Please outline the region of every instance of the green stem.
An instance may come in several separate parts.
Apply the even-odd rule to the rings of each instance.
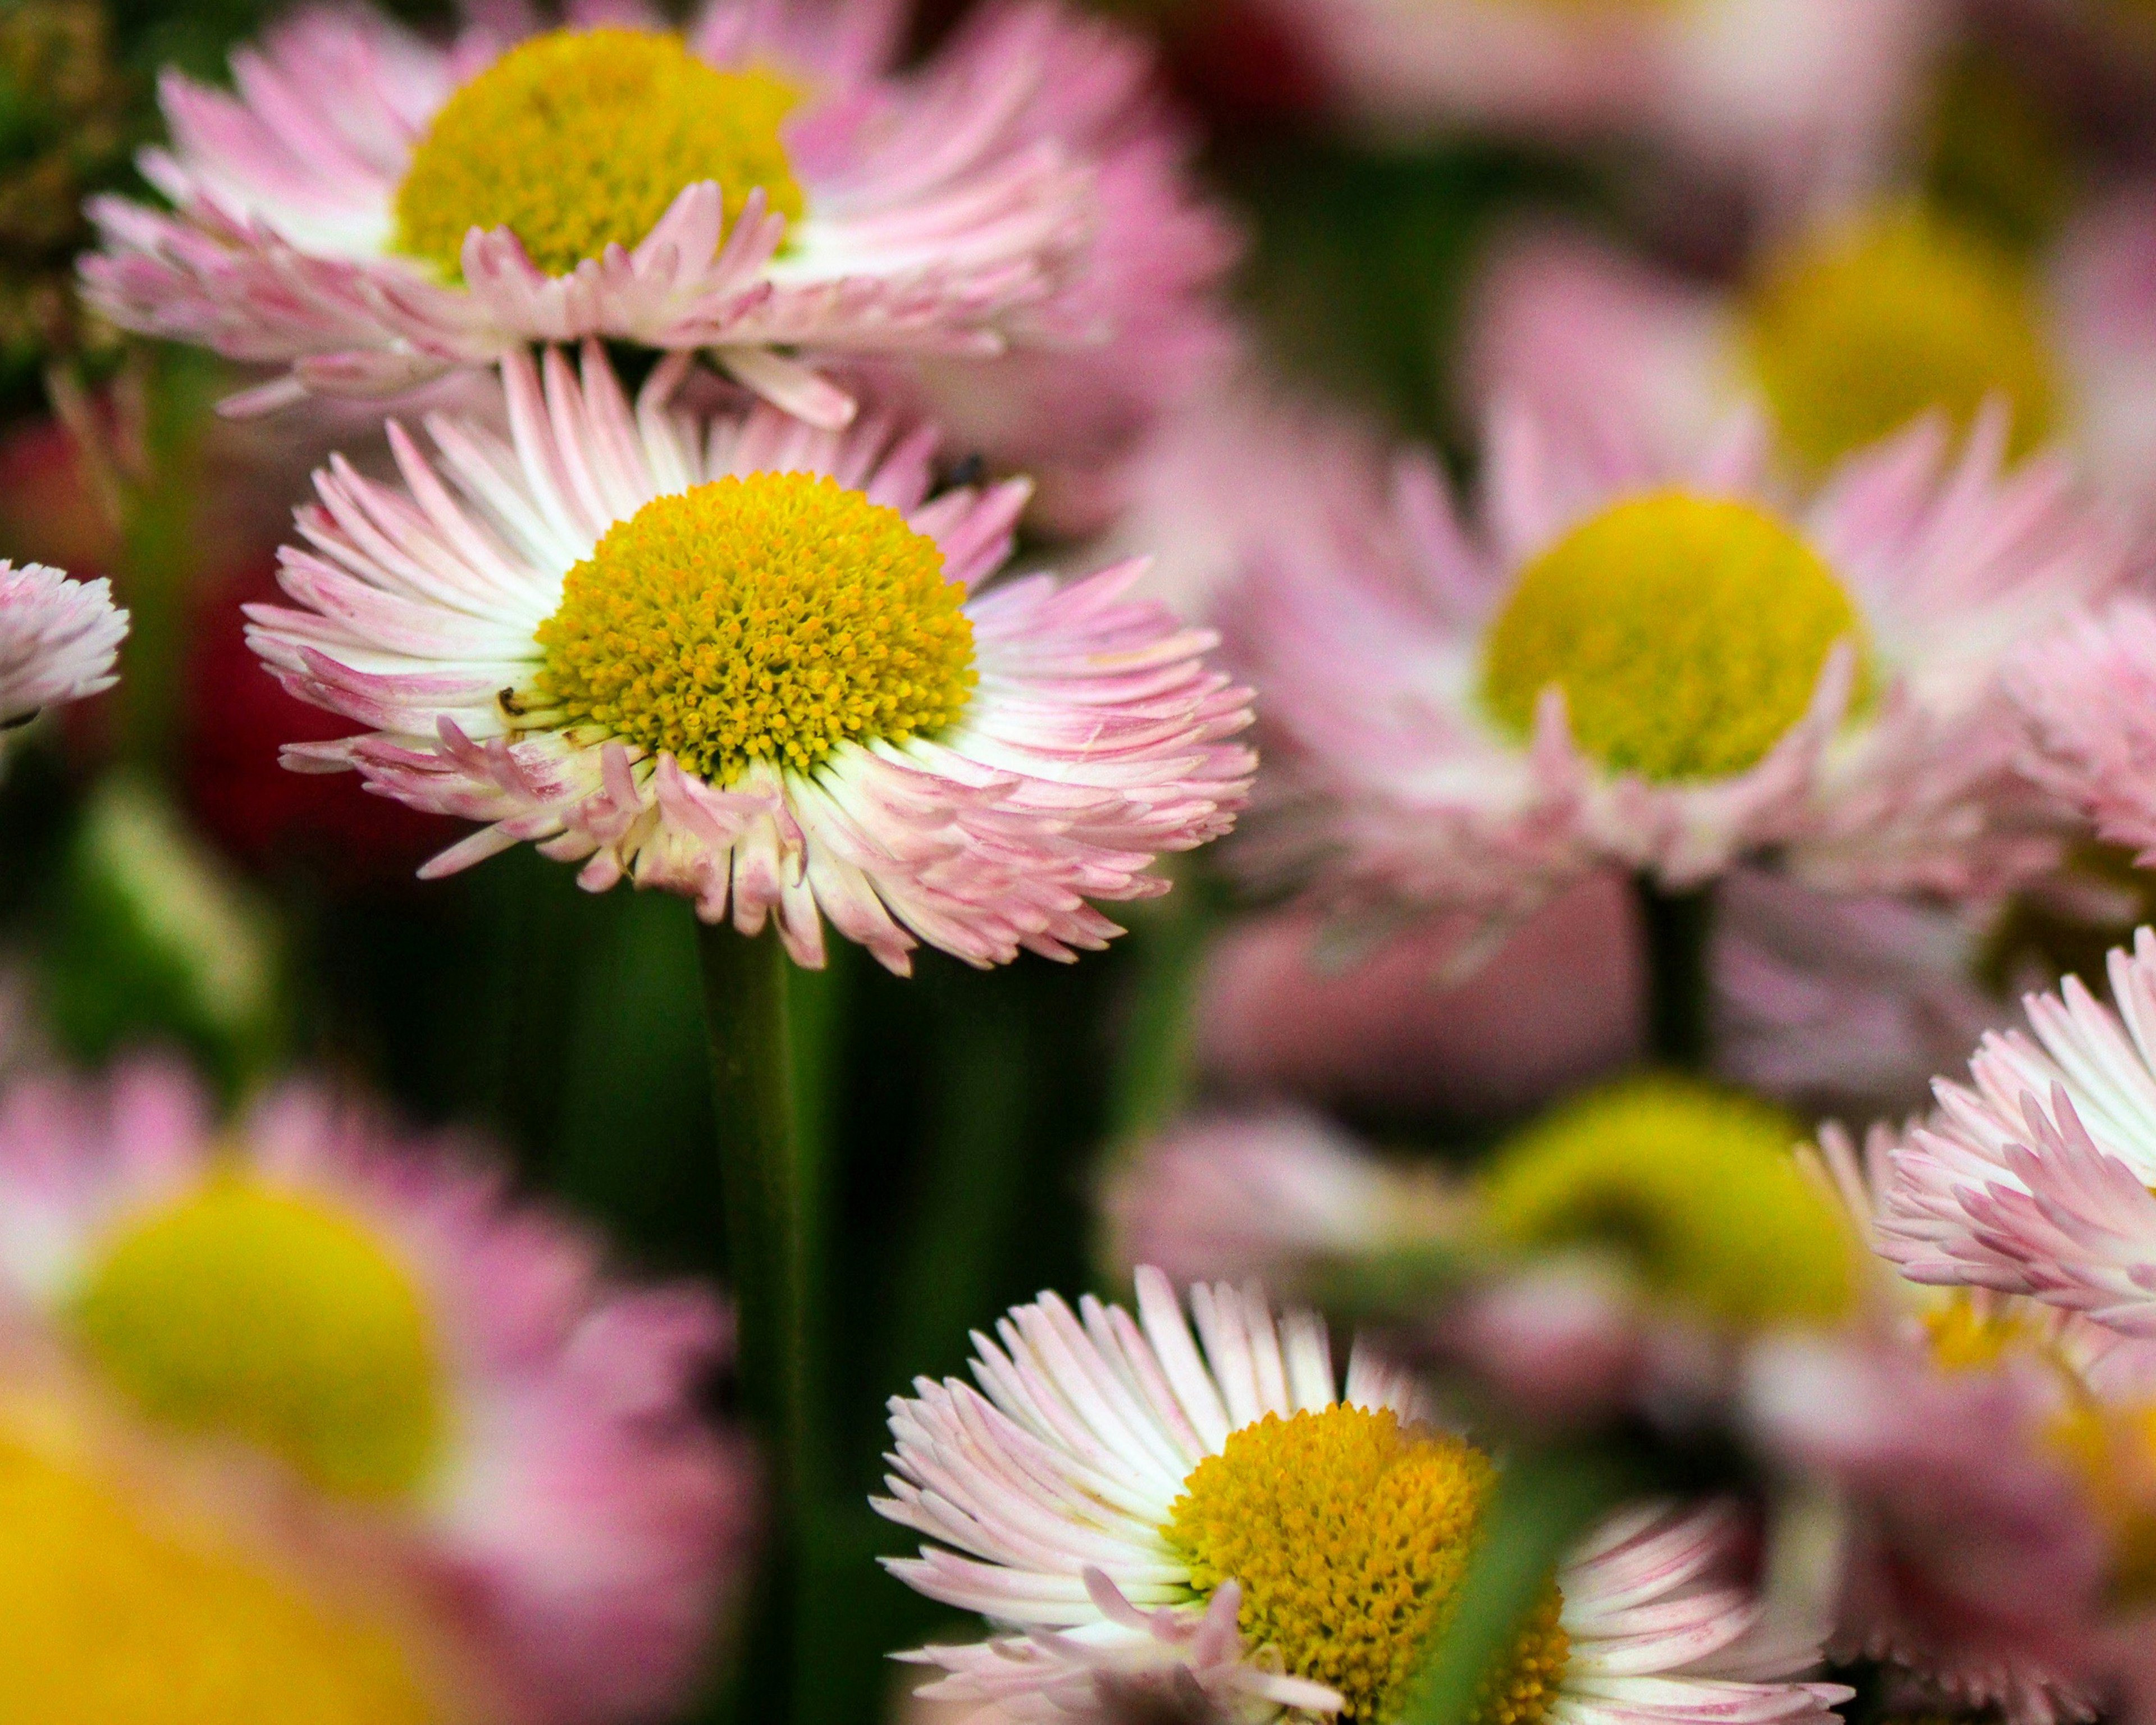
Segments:
[[[1194,1001],[1199,975],[1220,917],[1214,890],[1196,867],[1187,861],[1177,870],[1174,891],[1131,916],[1131,932],[1138,964],[1118,1057],[1111,1078],[1111,1143],[1121,1147],[1164,1127],[1188,1104],[1196,1081]]]
[[[1707,886],[1681,892],[1666,892],[1645,875],[1635,877],[1647,959],[1649,1053],[1655,1064],[1680,1071],[1705,1072],[1712,1055],[1710,957],[1713,916],[1712,888]]]
[[[738,1373],[742,1413],[762,1443],[767,1510],[762,1580],[739,1646],[737,1719],[782,1725],[792,1709],[798,1640],[796,1611],[812,1481],[806,1464],[814,1438],[809,1362],[811,1218],[818,1213],[813,1169],[798,1153],[788,1002],[788,961],[774,929],[751,939],[728,926],[700,927],[700,945],[714,1089],[716,1125],[738,1334]]]
[[[1597,1521],[1623,1501],[1631,1483],[1628,1470],[1606,1454],[1573,1449],[1522,1454],[1506,1466],[1489,1507],[1481,1538],[1457,1587],[1458,1609],[1431,1651],[1405,1711],[1401,1725],[1469,1725],[1477,1714],[1486,1683],[1506,1666],[1526,1621],[1545,1597],[1563,1556]]]

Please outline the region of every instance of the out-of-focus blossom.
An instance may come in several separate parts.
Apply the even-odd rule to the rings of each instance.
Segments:
[[[1998,662],[2015,643],[2116,581],[2121,547],[2054,460],[2005,468],[2004,420],[1987,414],[1956,457],[1942,424],[1929,421],[1841,465],[1802,503],[1780,502],[1757,424],[1744,418],[1687,459],[1593,425],[1499,414],[1486,459],[1479,521],[1463,525],[1435,472],[1409,470],[1390,497],[1313,480],[1311,515],[1333,531],[1303,534],[1262,558],[1231,622],[1230,644],[1258,685],[1270,744],[1263,820],[1238,848],[1246,870],[1263,880],[1302,884],[1327,910],[1368,917],[1430,908],[1517,916],[1584,872],[1616,864],[1682,891],[1764,853],[1795,879],[1834,892],[1996,893],[2051,864],[2058,851],[2046,806],[2012,770],[2020,727],[1998,687]]]
[[[313,549],[286,552],[284,586],[304,608],[256,608],[249,638],[292,692],[375,728],[340,742],[295,744],[285,758],[301,770],[358,769],[372,788],[418,807],[490,824],[426,865],[444,875],[527,839],[582,867],[580,883],[597,891],[625,879],[694,896],[701,916],[754,934],[771,918],[797,962],[822,963],[824,917],[901,973],[921,940],[978,965],[1101,947],[1117,927],[1086,901],[1153,896],[1168,883],[1144,870],[1158,852],[1190,849],[1226,829],[1244,796],[1253,757],[1229,738],[1249,723],[1248,696],[1202,662],[1212,638],[1127,596],[1135,563],[1062,586],[1044,574],[993,583],[1028,491],[1022,482],[929,495],[932,434],[874,417],[842,433],[816,431],[767,406],[696,415],[672,406],[688,357],[665,362],[632,407],[603,353],[588,345],[580,386],[559,351],[504,364],[511,443],[465,420],[430,418],[436,461],[392,428],[405,490],[389,490],[334,465],[300,526]]]
[[[2035,778],[2092,820],[2103,839],[2141,851],[2144,863],[2156,852],[2156,607],[2136,594],[2123,598],[2098,612],[2074,617],[2019,651],[2008,665],[2008,686],[2027,720],[2030,735],[2025,768]]]
[[[1739,1083],[1817,1111],[1836,1108],[1901,1112],[1924,1105],[1930,1079],[2005,1018],[2006,1009],[1978,979],[1989,917],[1969,906],[1935,906],[1897,896],[1846,896],[1816,892],[1768,870],[1747,868],[1725,877],[1717,897],[1712,961],[1715,1069]]]
[[[402,1543],[308,1495],[244,1455],[187,1443],[149,1426],[39,1339],[11,1309],[0,1339],[0,1709],[8,1718],[51,1722],[126,1720],[132,1725],[198,1725],[205,1719],[307,1718],[329,1725],[511,1725],[531,1717],[497,1686],[467,1631],[467,1609],[454,1588],[414,1562]]]
[[[2126,507],[2156,509],[2156,198],[2144,190],[2118,193],[2080,213],[2058,238],[2046,263],[2034,269],[1938,213],[1893,203],[1825,220],[1768,252],[1748,283],[1731,290],[1687,280],[1575,229],[1544,226],[1519,230],[1496,247],[1481,275],[1467,311],[1465,367],[1470,394],[1485,403],[1511,397],[1573,422],[1637,428],[1670,460],[1704,448],[1728,413],[1753,398],[1767,405],[1783,457],[1798,470],[1816,473],[1934,409],[1966,429],[1988,398],[2009,407],[2017,450],[2057,436],[2095,488]]]
[[[1815,206],[1860,192],[1892,172],[1905,152],[1913,86],[1928,65],[1946,8],[1927,0],[1272,0],[1270,7],[1322,69],[1333,105],[1387,135],[1416,136],[1475,127],[1569,141],[1626,135],[1653,138],[1708,170],[1755,185],[1772,209]]]
[[[59,570],[36,562],[20,566],[0,559],[0,726],[22,722],[45,707],[79,700],[114,685],[117,652],[128,630],[128,614],[112,603],[108,580],[77,581]]]
[[[295,1496],[315,1497],[395,1547],[434,1590],[459,1640],[480,1650],[523,1717],[565,1721],[644,1714],[680,1697],[734,1575],[749,1519],[743,1456],[696,1414],[692,1387],[726,1343],[724,1314],[698,1287],[615,1288],[601,1280],[590,1245],[553,1217],[508,1205],[499,1173],[450,1147],[399,1145],[372,1116],[301,1086],[275,1092],[233,1131],[220,1132],[192,1082],[160,1065],[134,1065],[101,1086],[52,1079],[20,1082],[0,1106],[0,1270],[11,1304],[40,1315],[55,1344],[158,1429],[253,1455]]]
[[[720,0],[678,36],[657,27],[557,30],[503,49],[476,28],[439,49],[371,12],[305,10],[235,58],[234,95],[168,74],[162,94],[173,146],[146,153],[141,169],[176,213],[109,198],[93,206],[106,249],[84,266],[95,301],[122,325],[291,369],[251,401],[280,403],[301,390],[392,394],[457,367],[490,364],[530,343],[600,336],[660,349],[707,349],[745,383],[822,425],[845,424],[853,403],[791,353],[992,355],[1012,342],[1096,339],[1084,297],[1060,298],[1065,285],[1101,264],[1091,250],[1119,72],[1096,63],[1103,33],[1043,3],[991,8],[916,72],[886,74],[901,18],[885,4],[752,6]]]
[[[2080,1312],[2123,1334],[2156,1338],[2156,1090],[2151,1037],[2156,1031],[2156,930],[2139,930],[2132,952],[2113,951],[2107,966],[2114,1008],[2100,1004],[2076,976],[2066,977],[2058,992],[2025,999],[2031,1034],[2015,1030],[1986,1036],[1970,1061],[1969,1085],[1940,1081],[1936,1117],[1915,1129],[1895,1160],[1895,1177],[1881,1218],[1881,1249],[1915,1281],[1990,1287]]]
[[[1101,21],[1070,23],[1071,64],[1025,110],[1023,122],[1039,140],[1080,151],[1096,162],[1092,240],[1086,262],[1045,309],[1019,321],[1009,352],[990,360],[926,357],[911,364],[876,367],[879,400],[912,400],[959,454],[980,453],[998,469],[1026,474],[1038,486],[1029,517],[1061,535],[1096,534],[1111,526],[1128,503],[1158,429],[1226,368],[1236,344],[1214,294],[1240,245],[1226,218],[1197,197],[1187,165],[1193,141],[1155,88],[1158,71],[1141,40]]]
[[[1615,876],[1598,874],[1565,891],[1484,953],[1471,918],[1439,916],[1413,922],[1366,942],[1332,941],[1323,915],[1299,908],[1267,913],[1229,928],[1207,959],[1199,985],[1196,1031],[1199,1059],[1209,1074],[1245,1091],[1276,1091],[1388,1109],[1437,1109],[1471,1117],[1505,1116],[1635,1062],[1644,1042],[1644,963],[1630,895]]]
[[[1215,1705],[1245,1718],[1295,1710],[1382,1721],[1398,1716],[1428,1640],[1450,1617],[1496,1469],[1468,1443],[1422,1423],[1411,1383],[1358,1351],[1340,1389],[1322,1321],[1221,1283],[1192,1289],[1200,1350],[1165,1276],[1138,1271],[1138,1318],[1087,1296],[1075,1312],[1054,1294],[1013,1311],[978,1348],[975,1389],[955,1378],[891,1401],[896,1470],[879,1510],[932,1542],[887,1567],[929,1596],[984,1615],[998,1633],[979,1645],[928,1646],[905,1656],[947,1673],[928,1693],[993,1703],[1009,1717],[1084,1711],[1118,1686],[1196,1685]],[[1656,1503],[1614,1516],[1566,1558],[1493,1683],[1493,1712],[1512,1719],[1614,1718],[1824,1721],[1845,1689],[1797,1681],[1817,1653],[1761,1637],[1758,1602],[1734,1578],[1738,1525],[1722,1508]],[[1686,1634],[1660,1633],[1663,1615],[1681,1615]]]

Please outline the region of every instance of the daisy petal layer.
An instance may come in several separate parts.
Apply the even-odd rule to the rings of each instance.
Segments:
[[[2133,952],[2113,951],[2108,964],[2113,1007],[2099,1003],[2077,978],[2068,976],[2058,993],[2025,999],[2030,1031],[1987,1035],[1971,1061],[1969,1084],[1939,1083],[1938,1112],[1895,1155],[1895,1179],[1881,1219],[1881,1250],[1919,1282],[1964,1283],[2034,1296],[2136,1337],[2156,1335],[2156,931],[2138,930]]]
[[[1253,757],[1229,739],[1249,723],[1248,696],[1201,661],[1214,638],[1126,593],[1142,567],[1130,563],[1064,586],[1038,575],[980,586],[1002,562],[1026,492],[1022,484],[929,495],[930,436],[874,417],[839,433],[816,430],[767,406],[700,418],[671,404],[686,362],[662,365],[632,407],[595,342],[585,349],[581,383],[557,350],[540,370],[520,355],[503,366],[508,442],[467,421],[430,419],[434,459],[393,424],[402,489],[372,483],[341,463],[317,476],[320,502],[299,517],[309,547],[285,553],[284,586],[302,608],[254,607],[249,639],[293,693],[372,727],[367,735],[287,751],[300,770],[358,769],[371,788],[415,806],[489,824],[427,866],[444,874],[526,839],[582,866],[581,883],[598,891],[626,879],[694,897],[700,916],[754,934],[771,920],[798,963],[822,963],[824,919],[901,973],[922,940],[978,966],[1010,961],[1021,949],[1064,960],[1119,932],[1087,900],[1143,898],[1168,889],[1145,870],[1159,852],[1189,849],[1227,830],[1245,795]],[[968,589],[978,683],[960,720],[934,737],[845,743],[807,773],[757,762],[722,787],[606,735],[525,727],[501,697],[526,685],[542,660],[534,632],[560,605],[562,578],[611,526],[654,499],[713,479],[767,471],[817,472],[900,512],[942,552],[945,578]]]
[[[56,568],[34,562],[18,566],[0,559],[0,726],[25,719],[44,707],[81,699],[114,685],[116,655],[128,629],[128,613],[112,604],[107,580],[76,581]]]
[[[231,94],[168,74],[161,91],[172,145],[145,153],[141,172],[173,209],[103,198],[91,209],[105,246],[83,269],[94,301],[123,326],[290,368],[286,386],[248,403],[271,406],[298,390],[361,395],[398,394],[456,367],[489,364],[524,344],[598,336],[663,349],[716,348],[743,380],[839,424],[852,404],[773,348],[873,353],[993,353],[1076,268],[1093,232],[1093,165],[1026,118],[1072,74],[1067,52],[1081,39],[1045,4],[999,8],[917,73],[875,75],[865,56],[891,35],[884,7],[819,32],[822,8],[721,3],[691,27],[690,41],[720,64],[770,63],[800,70],[815,94],[789,126],[790,155],[809,208],[791,226],[756,191],[729,225],[716,183],[688,185],[646,236],[553,277],[539,270],[508,229],[470,230],[454,282],[393,249],[394,198],[416,146],[444,102],[494,59],[502,44],[477,29],[439,49],[375,13],[316,7],[285,21],[234,59]]]

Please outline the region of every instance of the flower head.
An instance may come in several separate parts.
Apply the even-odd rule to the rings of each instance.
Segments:
[[[1496,1469],[1471,1444],[1424,1424],[1409,1383],[1358,1350],[1341,1393],[1322,1324],[1307,1312],[1276,1316],[1257,1292],[1200,1284],[1190,1294],[1203,1354],[1165,1276],[1140,1270],[1137,1317],[1087,1297],[1075,1312],[1053,1294],[1014,1311],[977,1344],[977,1389],[953,1378],[891,1402],[896,1469],[880,1511],[935,1542],[888,1567],[931,1597],[986,1615],[998,1634],[978,1645],[932,1646],[906,1656],[947,1673],[927,1693],[995,1702],[1019,1717],[1081,1708],[1112,1685],[1195,1681],[1209,1699],[1247,1717],[1290,1711],[1377,1722],[1396,1718],[1425,1643],[1454,1611]],[[1758,1605],[1727,1576],[1733,1524],[1721,1510],[1653,1505],[1623,1513],[1598,1530],[1559,1567],[1542,1609],[1530,1615],[1485,1704],[1488,1717],[1532,1722],[1603,1705],[1643,1719],[1690,1717],[1706,1707],[1734,1720],[1820,1719],[1842,1690],[1790,1681],[1812,1656],[1758,1641]],[[1665,1639],[1650,1625],[1675,1615],[1687,1630]]]
[[[250,1455],[290,1492],[372,1532],[435,1589],[460,1597],[459,1630],[537,1717],[579,1719],[643,1712],[678,1695],[693,1670],[748,1525],[743,1459],[693,1411],[694,1381],[725,1343],[724,1317],[697,1288],[610,1289],[598,1277],[589,1247],[550,1217],[509,1209],[495,1173],[454,1153],[420,1161],[365,1114],[296,1086],[275,1094],[229,1134],[219,1135],[194,1086],[172,1070],[139,1065],[100,1089],[55,1080],[23,1081],[0,1105],[0,1281],[87,1378],[166,1441]]]
[[[1517,915],[1589,868],[1619,864],[1683,890],[1768,852],[1792,875],[1835,891],[1996,890],[2049,863],[2057,850],[2029,789],[2012,773],[2016,726],[1997,685],[1997,665],[2018,637],[2117,578],[2120,549],[2101,521],[2082,515],[2056,464],[2003,470],[2003,425],[1988,418],[1958,459],[1932,424],[1846,462],[1808,501],[1790,505],[1767,480],[1756,424],[1741,420],[1707,452],[1683,459],[1584,424],[1500,413],[1488,456],[1479,532],[1460,524],[1436,476],[1410,463],[1388,498],[1350,487],[1313,511],[1332,528],[1249,550],[1257,588],[1240,608],[1233,639],[1261,691],[1274,752],[1267,819],[1242,852],[1260,875],[1306,881],[1334,910],[1382,913],[1422,906]]]
[[[916,73],[889,74],[891,9],[756,7],[716,0],[682,33],[615,27],[560,29],[504,47],[478,29],[438,48],[374,13],[305,10],[234,59],[234,95],[169,74],[162,91],[172,144],[145,154],[141,168],[172,212],[109,198],[95,207],[106,249],[84,266],[93,300],[123,325],[290,370],[252,400],[271,405],[301,392],[395,393],[455,367],[490,365],[531,342],[598,336],[663,349],[709,349],[742,380],[823,425],[844,424],[853,402],[791,354],[995,355],[1009,344],[1087,337],[1062,295],[1091,253],[1101,151],[1112,141],[1065,89],[1089,87],[1086,33],[1044,4],[993,10]]]
[[[601,891],[624,878],[695,896],[700,916],[754,933],[772,916],[798,961],[821,963],[823,916],[900,972],[922,939],[978,965],[1101,946],[1116,928],[1086,902],[1166,891],[1146,865],[1224,831],[1241,800],[1252,760],[1229,738],[1248,722],[1247,696],[1199,661],[1211,638],[1123,595],[1136,563],[1061,588],[1043,575],[981,587],[1002,562],[1025,487],[929,493],[930,437],[873,418],[842,434],[814,432],[764,406],[696,416],[670,405],[686,361],[662,365],[633,408],[594,345],[578,382],[559,352],[503,367],[511,443],[462,420],[430,419],[436,464],[392,426],[406,491],[372,485],[341,464],[318,478],[321,504],[300,518],[312,550],[286,552],[284,585],[305,609],[254,608],[254,646],[293,692],[373,727],[370,734],[287,751],[302,771],[357,768],[371,787],[416,806],[490,823],[428,866],[447,873],[526,839],[583,865],[582,883]]]
[[[77,581],[48,566],[31,562],[20,567],[0,559],[0,725],[22,722],[44,707],[85,698],[112,686],[117,651],[128,630],[128,613],[112,604],[107,580]]]

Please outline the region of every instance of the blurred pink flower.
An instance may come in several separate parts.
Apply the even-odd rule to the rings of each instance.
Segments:
[[[2023,766],[2031,777],[2090,820],[2104,839],[2139,850],[2143,866],[2156,858],[2156,606],[2138,594],[2123,598],[2097,612],[2073,617],[2055,631],[2026,644],[2007,663],[2007,685],[2027,721],[2029,740]]]
[[[1682,5],[1626,0],[1584,5],[1500,0],[1271,0],[1270,6],[1326,76],[1334,106],[1386,136],[1419,137],[1476,127],[1571,142],[1615,136],[1648,137],[1690,163],[1757,187],[1770,208],[1784,210],[1848,197],[1892,174],[1906,152],[1917,89],[1948,16],[1937,0],[1704,0]]]
[[[7,1304],[39,1316],[85,1369],[161,1426],[260,1456],[407,1551],[454,1609],[458,1635],[485,1648],[527,1716],[560,1722],[644,1715],[681,1697],[745,1563],[754,1502],[745,1445],[709,1425],[696,1405],[699,1382],[730,1349],[728,1316],[701,1286],[623,1287],[603,1279],[592,1244],[557,1216],[511,1204],[502,1173],[459,1143],[401,1142],[370,1111],[297,1084],[275,1092],[226,1132],[192,1080],[162,1064],[138,1063],[100,1085],[56,1078],[22,1080],[0,1103],[0,1282]]]
[[[319,8],[300,12],[234,58],[234,95],[168,73],[162,93],[173,146],[145,152],[141,168],[175,213],[109,197],[93,207],[105,249],[84,264],[91,298],[119,324],[290,370],[241,404],[276,405],[304,391],[393,395],[456,367],[490,365],[531,343],[600,336],[658,348],[707,350],[745,383],[821,425],[843,425],[853,404],[793,354],[996,354],[1013,341],[1097,339],[1086,300],[1058,297],[1098,260],[1089,251],[1101,216],[1094,182],[1146,172],[1136,156],[1103,164],[1100,89],[1113,93],[1122,74],[1098,63],[1104,33],[1040,3],[986,9],[920,70],[889,73],[903,21],[884,3],[757,5],[716,0],[688,26],[688,44],[711,67],[790,78],[805,98],[773,145],[803,196],[798,219],[781,213],[778,191],[699,181],[682,186],[654,225],[572,264],[540,264],[508,226],[470,228],[457,259],[436,263],[399,251],[400,193],[438,115],[507,58],[493,33],[475,28],[442,49],[372,11]],[[663,29],[658,13],[629,8],[631,28]],[[589,213],[564,206],[565,234]]]
[[[2056,816],[2013,771],[2019,727],[1998,686],[1998,662],[2013,644],[2118,580],[2122,550],[2053,460],[2006,468],[2004,423],[1985,416],[1958,457],[1930,423],[1842,463],[1806,500],[1788,504],[1769,474],[1758,424],[1743,418],[1684,459],[1622,429],[1508,411],[1497,414],[1485,464],[1479,521],[1463,524],[1435,470],[1406,466],[1389,498],[1358,474],[1320,476],[1307,505],[1312,528],[1253,558],[1253,578],[1224,617],[1232,653],[1258,688],[1269,760],[1259,813],[1235,854],[1260,881],[1304,885],[1324,909],[1375,920],[1435,909],[1517,917],[1587,872],[1621,865],[1681,891],[1768,852],[1797,880],[1832,892],[1993,895],[2051,865],[2057,852]],[[1784,560],[1779,583],[1803,572],[1820,598],[1819,638],[1799,650],[1785,587],[1778,585],[1773,624],[1705,572],[1767,568],[1752,558]],[[1637,556],[1650,527],[1657,543],[1680,527],[1723,547],[1692,562]],[[1686,630],[1668,631],[1664,580],[1692,583]],[[1767,666],[1787,681],[1771,711],[1762,692]],[[1745,752],[1721,752],[1743,725],[1755,726]],[[1599,729],[1582,740],[1572,716],[1584,711]],[[1596,593],[1592,629],[1573,616]]]
[[[771,918],[798,963],[823,963],[824,919],[902,974],[921,940],[983,968],[1029,951],[1064,959],[1120,932],[1087,901],[1142,898],[1168,890],[1147,868],[1158,853],[1191,849],[1227,830],[1244,798],[1254,757],[1232,737],[1249,724],[1248,696],[1204,662],[1213,637],[1126,594],[1141,568],[1130,563],[1064,585],[1043,574],[997,580],[1028,492],[1023,481],[930,494],[933,433],[875,414],[841,432],[818,431],[763,404],[694,413],[675,405],[689,358],[665,361],[632,404],[598,344],[586,344],[580,381],[558,349],[504,362],[511,442],[467,420],[430,418],[434,461],[393,426],[403,488],[376,485],[338,463],[316,478],[321,502],[298,517],[311,550],[287,549],[282,581],[299,608],[253,607],[250,641],[291,692],[373,728],[340,742],[294,743],[285,757],[299,771],[359,770],[371,788],[419,808],[488,823],[423,871],[446,875],[526,840],[581,867],[580,885],[603,891],[625,880],[694,897],[701,917],[755,934]],[[793,643],[850,642],[867,606],[898,636],[880,655],[749,659],[771,644],[726,614],[699,639],[665,621],[681,603],[721,613],[758,580],[784,586]],[[547,629],[592,629],[603,605],[628,607],[588,644],[619,692],[576,716],[554,684]],[[950,706],[920,731],[884,716],[932,684]],[[567,589],[610,546],[626,561],[606,586]],[[703,768],[690,751],[732,725],[738,742]],[[919,579],[902,593],[865,587],[901,564]],[[762,718],[724,691],[763,677]],[[697,559],[669,561],[670,533],[698,547]],[[814,486],[778,485],[779,476],[820,475]],[[685,598],[664,583],[705,583]]]

